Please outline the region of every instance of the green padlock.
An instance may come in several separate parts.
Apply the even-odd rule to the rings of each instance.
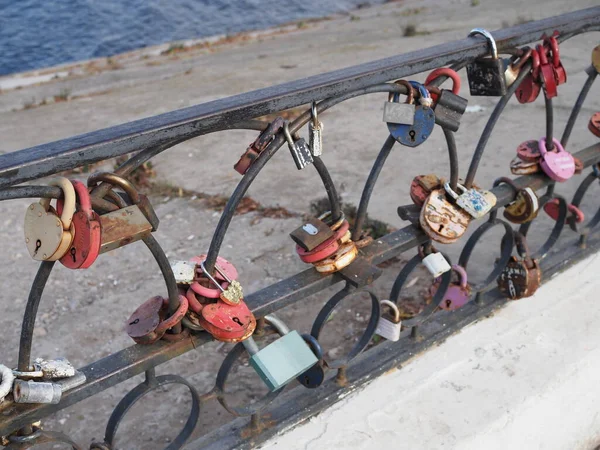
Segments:
[[[253,338],[242,341],[246,349],[251,356],[250,363],[255,370],[271,391],[280,389],[317,363],[318,359],[298,332],[290,330],[280,319],[273,315],[263,317],[267,323],[274,327],[282,337],[260,350]]]

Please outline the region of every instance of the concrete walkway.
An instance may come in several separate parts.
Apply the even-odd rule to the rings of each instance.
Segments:
[[[492,317],[470,326],[401,369],[388,373],[301,426],[266,443],[265,449],[449,449],[473,450],[508,449],[545,449],[595,449],[600,443],[600,415],[598,408],[600,369],[600,309],[593,304],[597,297],[597,279],[600,268],[600,256],[595,254],[542,286],[533,298],[511,303]]]

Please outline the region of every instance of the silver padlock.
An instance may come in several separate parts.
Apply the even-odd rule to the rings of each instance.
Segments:
[[[316,102],[313,102],[311,109],[311,120],[308,125],[309,133],[309,146],[312,152],[312,156],[321,156],[323,147],[322,138],[323,123],[318,120],[317,110],[316,106]]]
[[[447,272],[451,270],[451,266],[445,258],[440,252],[435,252],[425,256],[422,260],[422,264],[424,265],[434,278],[436,278]]]
[[[384,102],[383,115],[383,122],[389,123],[407,125],[413,125],[414,123],[415,114],[416,110],[412,95],[409,95],[407,103],[400,103],[397,101],[399,98],[399,94],[389,92],[388,101]],[[410,89],[409,94],[413,92]]]
[[[13,386],[13,395],[15,403],[42,404],[58,404],[62,397],[62,393],[81,385],[86,382],[86,376],[81,371],[76,371],[73,376],[53,382],[16,379]]]
[[[259,350],[258,346],[252,337],[241,342],[250,355],[250,364],[272,392],[278,390],[318,363],[318,359],[305,341],[296,330],[291,330],[279,319],[273,315],[264,316],[266,322],[276,328],[278,332],[282,337],[263,348]]]
[[[171,261],[170,264],[172,270],[177,284],[186,285],[190,285],[194,282],[197,268],[197,264],[189,261]]]
[[[306,142],[303,138],[297,139],[295,142],[289,130],[289,123],[286,121],[284,124],[284,135],[288,144],[289,149],[298,170],[301,170],[314,162],[312,155],[311,150]]]
[[[457,183],[457,188],[461,191],[460,195],[451,189],[449,182],[445,182],[444,187],[445,191],[454,199],[456,200],[456,205],[465,211],[471,216],[476,219],[483,217],[495,206],[497,200],[495,195],[489,191],[472,189],[467,189],[463,186]]]
[[[375,332],[378,335],[389,341],[395,342],[400,339],[401,327],[400,312],[396,304],[388,300],[380,300],[380,306],[388,306],[392,310],[394,315],[393,320],[390,320],[382,316],[380,316]]]
[[[44,360],[38,357],[34,362],[34,368],[42,372],[43,379],[49,380],[53,380],[72,377],[75,375],[76,371],[73,365],[65,358],[61,357],[53,360]]]

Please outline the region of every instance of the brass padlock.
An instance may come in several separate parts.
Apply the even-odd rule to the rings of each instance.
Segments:
[[[444,189],[433,190],[422,207],[419,219],[420,224],[425,233],[433,240],[446,244],[452,243],[459,239],[465,232],[471,220],[471,216],[457,206],[453,204],[446,198]]]
[[[530,221],[537,217],[539,209],[539,200],[532,188],[526,186],[526,188],[519,190],[515,199],[512,203],[506,205],[503,214],[506,219],[513,223],[522,224]]]

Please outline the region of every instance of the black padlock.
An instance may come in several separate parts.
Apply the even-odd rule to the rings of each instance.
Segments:
[[[460,121],[466,109],[468,102],[468,100],[455,94],[450,90],[442,89],[437,102],[434,107],[435,115],[435,123],[442,127],[454,132],[458,130],[460,125]]]
[[[496,44],[494,38],[487,30],[476,28],[469,33],[469,37],[479,34],[485,37],[491,49],[492,57],[479,58],[467,65],[466,68],[471,96],[502,96],[506,94],[505,64],[503,60],[498,58],[498,54]]]

